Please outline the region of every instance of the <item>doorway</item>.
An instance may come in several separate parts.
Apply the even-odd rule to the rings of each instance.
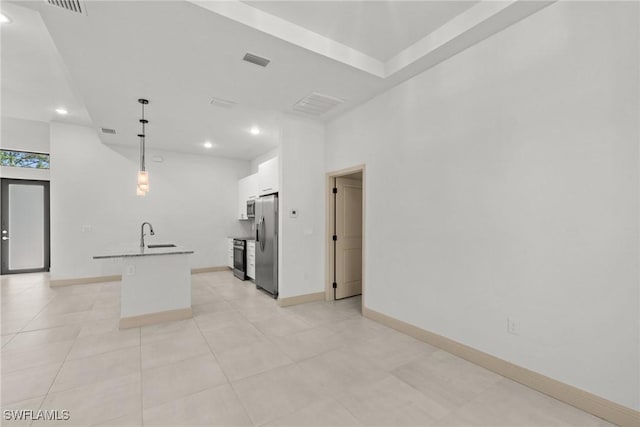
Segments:
[[[327,261],[326,300],[338,300],[352,297],[363,294],[364,282],[364,271],[363,267],[364,253],[364,206],[365,169],[363,165],[327,174]]]
[[[42,272],[48,272],[50,268],[50,204],[49,181],[13,179],[2,178],[0,185],[0,223],[1,227],[0,260],[0,274],[8,274]]]

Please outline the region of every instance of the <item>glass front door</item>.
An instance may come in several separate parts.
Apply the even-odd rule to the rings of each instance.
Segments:
[[[1,223],[1,274],[49,271],[49,182],[45,181],[2,179],[1,192],[2,196]]]

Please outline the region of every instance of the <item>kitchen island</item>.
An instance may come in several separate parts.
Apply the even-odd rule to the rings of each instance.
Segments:
[[[187,319],[192,317],[191,301],[191,282],[190,255],[195,252],[178,246],[158,245],[150,245],[155,247],[134,247],[130,246],[109,250],[92,258],[97,259],[122,258],[122,279],[120,329],[129,328],[175,320]]]

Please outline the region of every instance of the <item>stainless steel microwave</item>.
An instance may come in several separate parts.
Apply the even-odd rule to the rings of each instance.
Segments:
[[[255,200],[248,200],[247,203],[247,207],[246,211],[247,215],[247,218],[255,218]]]

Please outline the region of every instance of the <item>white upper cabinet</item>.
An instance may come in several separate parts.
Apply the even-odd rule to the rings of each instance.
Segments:
[[[248,200],[255,200],[260,196],[275,193],[279,191],[278,157],[276,157],[258,165],[258,173],[253,174],[239,180],[238,183],[238,219],[243,220],[248,220],[246,204]]]
[[[259,177],[257,173],[249,176],[245,178],[247,181],[247,200],[256,200],[259,196],[259,181],[258,183]]]
[[[246,204],[248,200],[252,200],[258,198],[258,174],[253,174],[239,180],[238,183],[238,217],[240,220],[244,220],[248,219],[247,216]]]
[[[246,208],[246,204],[247,200],[246,196],[247,192],[247,178],[239,179],[238,184],[238,219],[242,220],[247,219]]]
[[[258,171],[259,195],[265,195],[275,193],[279,191],[278,157],[276,157],[258,165]]]

